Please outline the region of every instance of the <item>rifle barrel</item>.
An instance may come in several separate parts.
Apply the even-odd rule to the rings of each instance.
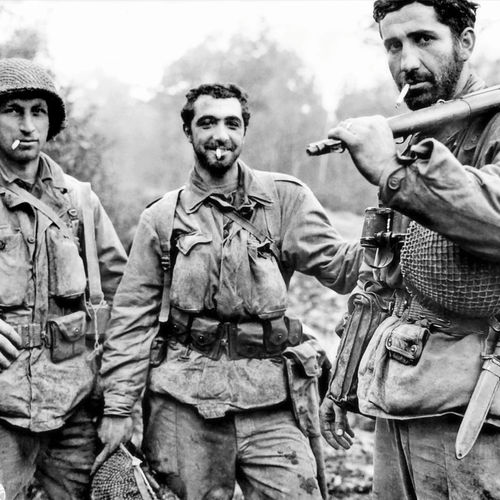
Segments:
[[[449,122],[474,117],[488,111],[500,108],[500,84],[466,95],[454,100],[446,101],[441,101],[431,106],[388,118],[387,120],[395,138],[405,137],[416,132],[437,128]],[[328,139],[309,144],[306,150],[309,156],[316,156],[333,152],[344,152],[345,146],[340,140]]]

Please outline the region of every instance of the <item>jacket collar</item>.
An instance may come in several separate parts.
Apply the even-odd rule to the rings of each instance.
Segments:
[[[35,182],[39,180],[43,181],[52,181],[53,185],[59,189],[65,190],[66,186],[62,169],[46,154],[42,153],[40,156],[37,176]],[[8,171],[0,165],[0,184],[5,186],[22,179],[14,172]]]
[[[187,213],[191,213],[196,212],[206,199],[213,195],[228,194],[234,191],[238,186],[232,185],[212,187],[203,182],[199,176],[193,168],[190,173],[189,181],[186,188],[183,192],[183,196]],[[245,195],[252,205],[257,204],[265,206],[272,205],[274,201],[272,195],[258,179],[251,168],[242,161],[238,159],[237,164],[239,171],[239,178],[238,183],[242,184]]]

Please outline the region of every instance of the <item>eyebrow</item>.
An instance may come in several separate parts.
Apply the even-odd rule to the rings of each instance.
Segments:
[[[207,119],[214,120],[222,120],[226,121],[231,120],[236,120],[240,122],[241,123],[243,123],[242,118],[236,115],[232,115],[226,116],[220,118],[214,115],[212,115],[206,114],[208,115],[203,115],[199,117],[196,121],[196,123],[198,123],[202,121]]]
[[[435,31],[433,30],[419,29],[406,34],[403,38],[415,39],[422,36],[427,36],[435,38],[437,35]],[[384,45],[386,48],[395,41],[400,41],[402,37],[394,36],[395,37],[388,38],[383,41]]]

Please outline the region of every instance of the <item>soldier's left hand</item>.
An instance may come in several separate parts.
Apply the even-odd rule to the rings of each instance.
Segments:
[[[397,165],[397,152],[392,132],[388,124],[387,119],[379,115],[374,116],[349,119],[342,122],[328,132],[328,137],[332,139],[337,139],[342,141],[348,149],[353,161],[360,172],[370,183],[377,185],[384,170],[392,164]]]
[[[337,405],[330,399],[326,397],[323,402],[320,409],[320,421],[322,434],[325,439],[333,448],[338,449],[341,447],[347,450],[352,446],[354,435],[347,418],[347,411]]]

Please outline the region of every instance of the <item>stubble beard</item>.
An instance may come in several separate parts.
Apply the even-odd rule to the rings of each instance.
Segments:
[[[456,45],[454,44],[452,53],[449,58],[442,60],[442,66],[443,70],[438,74],[429,75],[427,81],[433,85],[420,94],[412,95],[411,91],[404,100],[410,110],[418,110],[433,105],[439,100],[448,100],[452,98],[455,92],[456,86],[465,63],[459,58]],[[408,75],[408,79],[411,79],[411,75]]]

